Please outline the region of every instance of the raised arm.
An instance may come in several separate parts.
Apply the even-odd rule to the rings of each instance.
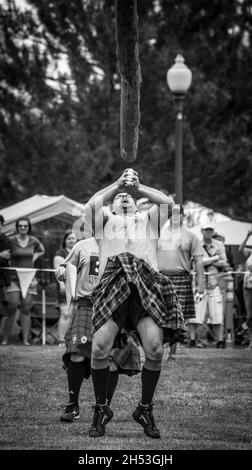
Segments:
[[[152,187],[149,187],[140,183],[137,175],[131,176],[131,185],[134,198],[140,198],[144,197],[148,198],[150,202],[154,204],[148,212],[151,225],[153,228],[157,236],[157,239],[161,228],[168,219],[172,214],[172,209],[174,205],[174,201],[172,196],[168,196],[162,192]],[[127,179],[126,188],[130,184]]]
[[[129,172],[132,172],[134,178],[137,178],[137,172],[133,170],[126,169],[120,177],[120,178],[110,185],[95,193],[89,200],[87,204],[93,210],[98,206],[105,206],[103,205],[110,201],[111,203],[118,191],[123,190],[128,192],[130,188],[129,183]]]
[[[251,249],[247,247],[246,246],[248,240],[252,234],[252,230],[249,230],[245,238],[241,244],[238,249],[238,251],[243,252],[243,254],[247,257],[252,253],[252,249]]]
[[[38,259],[45,254],[45,249],[43,245],[39,240],[34,237],[35,239],[34,249],[33,262],[34,262]]]
[[[112,202],[116,194],[120,191],[124,191],[131,192],[131,185],[129,182],[129,173],[134,172],[132,174],[134,178],[137,177],[137,173],[133,170],[126,169],[120,177],[120,178],[110,185],[97,192],[90,198],[85,207],[85,216],[87,220],[92,223],[92,226],[95,233],[95,238],[100,238],[99,235],[100,231],[103,227],[106,221],[107,217],[104,211],[104,205],[109,202]]]
[[[163,204],[173,205],[174,201],[172,197],[173,196],[168,196],[155,188],[149,187],[140,183],[139,184],[136,188],[136,196],[139,198],[146,197],[154,204],[160,205]]]
[[[54,258],[54,266],[56,270],[55,275],[58,282],[62,281],[65,282],[66,278],[66,265],[70,263],[77,267],[79,262],[79,247],[81,242],[77,242],[71,250],[65,259],[59,256]]]
[[[196,286],[197,290],[199,293],[203,293],[204,291],[204,267],[203,262],[201,254],[200,256],[195,256],[194,259],[196,274]]]

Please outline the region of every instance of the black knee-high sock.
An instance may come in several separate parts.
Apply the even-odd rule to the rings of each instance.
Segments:
[[[78,406],[78,402],[80,389],[83,381],[85,368],[84,370],[84,365],[83,361],[81,362],[74,362],[70,360],[67,369],[68,386],[69,390],[69,402],[73,403],[77,406]]]
[[[141,376],[142,386],[142,396],[141,403],[144,404],[150,404],[152,401],[154,394],[159,378],[160,374],[160,370],[150,370],[143,367]]]
[[[99,369],[95,369],[91,368],[92,376],[93,383],[96,401],[97,404],[106,404],[108,386],[109,382],[110,371],[109,367],[105,367],[107,368]]]
[[[118,382],[119,376],[118,370],[116,370],[114,371],[110,372],[108,388],[107,393],[107,402],[109,405],[111,401],[113,396]]]

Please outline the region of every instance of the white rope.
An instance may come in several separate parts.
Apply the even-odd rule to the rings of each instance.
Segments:
[[[0,267],[0,270],[16,270],[20,269],[22,270],[26,270],[27,272],[35,270],[39,272],[56,272],[56,269],[42,268],[44,269],[34,268],[29,268],[5,267]],[[218,273],[204,272],[205,275],[213,275],[217,277],[220,277],[227,276],[230,274],[245,274],[249,271],[226,271],[224,272]],[[195,270],[192,274],[196,274]]]

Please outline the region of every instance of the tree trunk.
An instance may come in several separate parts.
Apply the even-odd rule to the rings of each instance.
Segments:
[[[138,147],[138,136],[140,120],[140,97],[141,75],[138,44],[137,15],[137,0],[116,0],[116,30],[117,52],[118,63],[121,76],[121,95],[120,118],[120,147],[121,157],[125,160],[130,162],[136,159]]]

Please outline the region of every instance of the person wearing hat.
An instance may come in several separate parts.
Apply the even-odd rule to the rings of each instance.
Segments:
[[[215,232],[215,226],[212,221],[205,221],[201,226],[201,230],[203,237],[202,241],[201,241],[204,252],[203,260],[204,270],[206,274],[205,279],[204,294],[201,300],[195,304],[196,318],[189,319],[190,331],[190,346],[196,346],[196,336],[199,325],[202,325],[206,318],[207,312],[208,310],[211,325],[212,325],[216,341],[216,348],[225,348],[225,343],[223,339],[223,300],[218,280],[218,272],[228,267],[228,264],[224,244],[218,240],[213,239]]]

